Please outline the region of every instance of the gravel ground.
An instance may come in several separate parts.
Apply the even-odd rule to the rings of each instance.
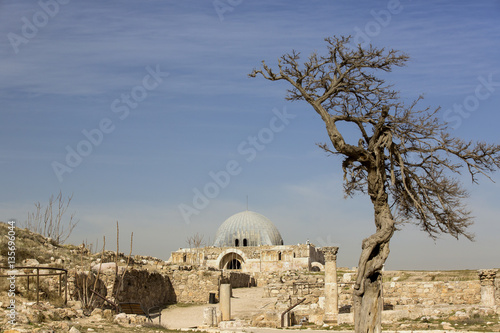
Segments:
[[[276,298],[263,298],[264,289],[260,287],[255,287],[251,288],[241,288],[233,289],[233,296],[231,299],[231,311],[233,319],[249,320],[264,307],[274,304]],[[212,306],[219,308],[219,304],[204,304],[202,305],[197,305],[182,307],[175,305],[168,308],[162,311],[162,325],[171,329],[189,328],[203,325],[203,309]],[[156,319],[155,323],[159,322]]]

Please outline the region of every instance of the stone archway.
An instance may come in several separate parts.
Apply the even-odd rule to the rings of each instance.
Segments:
[[[247,259],[243,251],[236,249],[227,249],[220,254],[217,259],[217,267],[220,269],[228,269],[230,270],[235,269],[239,270],[242,269]]]
[[[312,261],[310,270],[313,271],[319,272],[320,271],[324,271],[324,265],[318,262],[313,262]]]

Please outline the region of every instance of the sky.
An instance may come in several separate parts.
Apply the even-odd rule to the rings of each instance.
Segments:
[[[0,1],[0,195],[0,222],[15,218],[21,225],[37,201],[45,205],[52,194],[74,195],[68,213],[74,213],[79,222],[68,241],[75,244],[85,242],[101,246],[105,235],[107,249],[116,249],[116,220],[120,227],[120,251],[130,252],[130,235],[133,231],[133,253],[168,259],[171,252],[188,245],[187,238],[199,233],[207,244],[214,240],[217,228],[232,215],[248,208],[266,216],[278,227],[286,245],[309,242],[318,246],[339,245],[338,266],[356,267],[363,239],[374,232],[373,213],[368,197],[343,198],[341,159],[324,154],[315,144],[328,141],[324,125],[307,103],[285,101],[287,83],[247,77],[264,60],[273,67],[280,56],[295,49],[305,57],[313,52],[324,53],[326,36],[352,35],[355,43],[400,50],[411,56],[406,66],[382,76],[400,92],[402,101],[409,102],[423,95],[422,107],[441,108],[438,115],[450,125],[452,135],[468,140],[498,143],[500,92],[500,1],[306,1],[288,0],[268,1],[232,0],[182,1],[160,0],[135,1],[57,0],[23,1]],[[386,269],[473,269],[499,267],[500,242],[499,173],[474,185],[466,174],[461,177],[471,196],[466,202],[476,219],[470,231],[476,235],[475,242],[444,235],[433,241],[415,225],[403,225],[393,237]]]

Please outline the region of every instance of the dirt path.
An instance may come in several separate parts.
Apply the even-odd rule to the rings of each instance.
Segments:
[[[233,289],[233,296],[231,299],[231,311],[233,319],[249,320],[254,315],[262,310],[262,309],[273,305],[276,300],[275,298],[264,298],[264,289],[260,287],[254,287],[252,288],[241,288]],[[205,304],[185,307],[172,306],[162,311],[162,325],[172,329],[177,329],[201,326],[203,323],[203,309],[210,306],[216,306],[219,310],[219,304]]]

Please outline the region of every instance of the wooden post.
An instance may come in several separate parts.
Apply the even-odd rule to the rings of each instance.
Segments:
[[[68,273],[65,269],[65,304],[67,304],[67,300],[68,288]]]
[[[62,273],[60,273],[59,276],[59,298],[62,294]]]
[[[37,304],[39,304],[39,267],[36,267],[37,273],[37,284],[36,288],[37,296]]]

